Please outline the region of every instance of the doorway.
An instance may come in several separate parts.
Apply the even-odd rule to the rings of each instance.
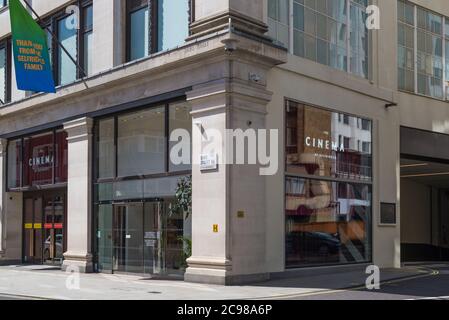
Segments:
[[[185,262],[184,255],[184,218],[182,214],[169,214],[169,201],[155,201],[103,204],[98,206],[97,235],[97,270],[101,272],[158,275],[183,275]]]
[[[65,232],[66,228],[65,224],[66,218],[66,195],[64,191],[53,192],[45,192],[25,194],[24,198],[23,219],[24,223],[23,236],[23,263],[59,265],[63,263],[63,254],[66,250],[66,239]]]

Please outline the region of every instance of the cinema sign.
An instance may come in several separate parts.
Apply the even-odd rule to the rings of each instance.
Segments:
[[[344,144],[340,144],[340,145],[336,142],[329,140],[311,137],[307,136],[305,139],[305,145],[313,148],[325,150],[339,152],[345,152]]]

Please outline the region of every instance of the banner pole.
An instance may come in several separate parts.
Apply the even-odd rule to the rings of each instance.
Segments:
[[[75,64],[79,71],[81,71],[83,75],[82,81],[88,90],[89,87],[84,79],[87,75],[83,68],[79,65],[79,64],[72,56],[64,46],[58,39],[54,33],[53,34],[52,30],[47,27],[44,28],[49,32],[52,37],[62,49],[68,56],[71,61]],[[37,18],[38,20],[37,22],[41,21],[42,19],[36,12],[28,2],[27,0],[22,0]]]

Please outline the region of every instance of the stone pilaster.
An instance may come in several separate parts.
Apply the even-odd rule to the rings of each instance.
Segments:
[[[235,147],[238,138],[229,137],[229,130],[239,129],[256,138],[260,129],[266,129],[266,108],[273,94],[266,89],[266,75],[270,68],[267,64],[258,63],[250,59],[247,52],[237,51],[232,55],[226,56],[223,61],[224,77],[208,83],[196,86],[186,96],[192,108],[193,128],[202,130],[194,130],[192,145],[193,164],[192,169],[192,257],[188,259],[188,266],[185,276],[185,281],[221,284],[227,285],[264,280],[270,278],[266,266],[266,247],[265,176],[260,174],[261,165],[248,163],[238,164],[228,160],[231,150],[231,138]],[[222,137],[221,147],[218,153],[218,169],[209,171],[201,171],[198,159],[203,153],[212,132]],[[245,147],[246,160],[250,156],[258,157],[254,153],[258,149],[252,149],[250,155]],[[232,148],[232,153],[236,152],[237,148]],[[257,144],[257,138],[253,142]]]
[[[264,1],[256,0],[216,0],[212,1],[208,0],[194,0],[195,8],[191,11],[194,15],[194,20],[190,26],[191,38],[197,38],[205,35],[214,33],[231,28],[238,31],[258,37],[263,37],[268,30],[267,26],[264,22],[263,16],[264,8]]]
[[[92,162],[92,132],[93,120],[85,117],[65,123],[64,128],[68,135],[68,182],[67,197],[68,201],[67,206],[67,250],[64,254],[63,270],[70,268],[77,268],[81,272],[92,272],[93,268],[92,255],[91,251],[92,245],[92,207],[91,196],[92,186],[91,182]]]

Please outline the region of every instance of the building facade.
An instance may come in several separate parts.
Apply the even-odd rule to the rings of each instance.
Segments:
[[[42,18],[39,22],[47,30],[57,94],[27,93],[16,89],[7,1],[0,1],[0,199],[0,263],[48,263],[85,272],[119,272],[184,277],[185,281],[231,284],[268,279],[271,275],[300,270],[326,270],[372,264],[399,268],[404,261],[449,259],[449,183],[448,154],[449,7],[444,0],[427,1],[345,0],[144,0],[46,1],[28,1]],[[225,139],[216,165],[206,168],[198,159],[205,156],[210,129],[224,138],[229,130],[270,132],[268,152],[277,159],[276,170],[261,175],[268,162],[234,164],[222,162],[224,157],[234,151]],[[179,182],[190,176],[192,183],[192,214],[171,212]],[[173,133],[180,129],[190,134],[189,162],[174,163],[172,153],[178,153]],[[78,69],[57,43],[61,43],[80,65]],[[190,238],[192,245],[191,257],[185,260]],[[368,28],[367,20],[373,19],[378,28]]]

